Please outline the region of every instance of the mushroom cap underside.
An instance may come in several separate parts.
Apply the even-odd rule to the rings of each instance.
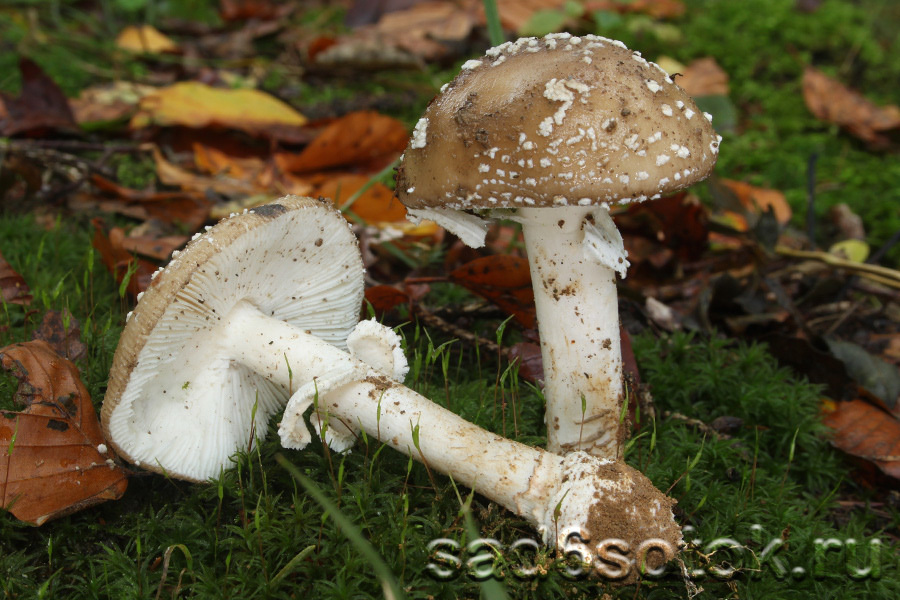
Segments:
[[[398,170],[397,196],[410,208],[502,208],[615,204],[643,200],[682,189],[708,176],[715,163],[720,139],[711,126],[711,117],[699,110],[693,100],[659,67],[617,41],[590,35],[552,34],[540,39],[524,38],[492,48],[482,59],[466,62],[459,74],[431,103],[417,125]]]
[[[222,325],[232,307],[247,302],[264,314],[291,324],[341,348],[358,319],[364,288],[364,271],[356,239],[342,215],[328,202],[311,198],[288,197],[225,219],[195,238],[160,271],[129,316],[113,360],[109,384],[101,412],[101,422],[107,439],[123,457],[148,469],[199,482],[217,475],[237,449],[246,446],[254,429],[265,434],[268,418],[286,404],[288,391],[232,360],[236,339],[226,339],[228,328]]]

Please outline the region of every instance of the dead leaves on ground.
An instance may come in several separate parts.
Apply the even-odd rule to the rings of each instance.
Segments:
[[[19,519],[37,525],[106,501],[121,497],[127,486],[126,474],[114,463],[115,454],[105,444],[90,398],[73,363],[58,356],[45,341],[35,341],[8,346],[0,350],[0,365],[21,380],[14,400],[24,408],[21,412],[0,411],[0,504]]]
[[[13,269],[0,252],[0,300],[10,303],[24,305],[30,304],[32,300],[32,296],[26,282],[22,276]]]
[[[814,68],[808,66],[803,73],[803,95],[808,108],[817,118],[836,124],[874,148],[882,149],[888,147],[900,129],[900,109],[895,105],[879,107],[858,92],[847,87]]]

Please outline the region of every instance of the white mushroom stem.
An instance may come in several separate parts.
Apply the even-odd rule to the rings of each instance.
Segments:
[[[516,214],[516,220],[522,222],[531,273],[542,352],[549,451],[562,454],[574,450],[583,450],[595,456],[612,459],[620,458],[623,426],[620,418],[623,396],[623,379],[615,273],[627,266],[622,240],[605,209],[587,207],[521,208]],[[593,223],[585,222],[588,215],[593,215]]]
[[[594,543],[615,538],[627,541],[635,557],[639,556],[638,548],[649,540],[662,540],[653,547],[659,556],[671,559],[682,540],[671,511],[672,501],[654,487],[646,477],[623,463],[601,459],[577,451],[563,457],[513,441],[479,427],[441,407],[351,355],[295,327],[265,315],[247,303],[238,304],[227,317],[227,332],[235,345],[234,360],[283,387],[296,389],[313,381],[315,374],[344,372],[365,373],[365,378],[340,385],[318,395],[319,418],[338,419],[347,430],[362,431],[423,463],[431,470],[443,473],[530,521],[545,540],[565,550],[582,541]],[[304,427],[292,400],[287,407],[281,430],[282,438],[296,439],[304,437],[289,430]],[[590,560],[594,553],[584,551],[585,558]]]

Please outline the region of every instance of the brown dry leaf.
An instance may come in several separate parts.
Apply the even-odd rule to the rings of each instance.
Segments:
[[[690,95],[694,97],[711,96],[727,96],[729,92],[729,76],[712,57],[693,60],[680,74],[676,79],[676,83]]]
[[[477,13],[472,8],[445,1],[418,2],[408,9],[389,12],[383,15],[375,25],[361,28],[356,31],[354,37],[371,37],[392,44],[426,60],[431,61],[445,57],[451,48],[443,42],[457,43],[469,36],[477,20]]]
[[[853,135],[875,147],[887,147],[892,139],[884,133],[900,130],[900,109],[895,105],[881,107],[877,106],[856,91],[850,89],[819,71],[811,67],[807,67],[804,72],[803,81],[803,93],[806,104],[810,111],[818,118],[838,125]]]
[[[631,14],[636,13],[645,14],[655,19],[670,19],[682,16],[686,9],[683,2],[679,0],[590,0],[584,3],[585,12],[603,11],[616,12],[622,14]]]
[[[33,299],[28,286],[23,277],[13,269],[0,252],[0,296],[4,302],[22,305],[29,305]]]
[[[48,343],[54,352],[71,361],[76,361],[86,356],[87,348],[80,340],[81,333],[80,324],[66,308],[61,311],[50,310],[45,313],[40,326],[32,335],[32,340],[40,340]]]
[[[154,148],[153,155],[156,166],[157,174],[161,182],[167,185],[180,187],[185,190],[191,190],[206,193],[209,189],[226,196],[243,196],[252,195],[258,192],[257,187],[251,182],[237,178],[226,176],[207,177],[197,174],[182,168],[166,160],[158,149]]]
[[[117,37],[115,43],[118,48],[137,53],[151,54],[172,53],[180,51],[178,45],[151,25],[143,25],[139,26],[129,26],[124,28]]]
[[[27,58],[21,58],[19,63],[22,79],[21,94],[14,98],[0,91],[0,97],[4,101],[6,116],[0,123],[0,135],[7,136],[21,135],[40,136],[50,132],[77,132],[78,128],[68,101],[61,89],[36,63]]]
[[[526,258],[507,255],[493,255],[476,259],[456,269],[449,274],[449,280],[489,300],[508,313],[513,315],[525,328],[534,328],[536,323],[534,299],[529,266]]]
[[[718,179],[717,181],[734,193],[744,208],[752,214],[761,214],[766,212],[771,208],[774,212],[776,219],[781,225],[785,225],[791,221],[792,211],[783,193],[777,190],[758,187],[740,181],[724,179]]]
[[[127,274],[132,272],[127,284],[127,292],[133,297],[147,289],[157,268],[155,264],[143,259],[135,258],[123,245],[125,234],[121,228],[113,228],[107,236],[104,230],[104,225],[101,219],[92,219],[95,230],[92,244],[98,251],[104,264],[108,270],[115,278],[117,282],[121,284]]]
[[[871,462],[886,474],[900,480],[900,423],[894,416],[871,404],[858,398],[851,401],[836,403],[834,410],[825,414],[824,423],[836,431],[832,443],[843,451]]]
[[[405,221],[406,215],[406,209],[393,194],[391,190],[381,183],[376,182],[372,186],[356,199],[350,208],[354,214],[368,224],[387,223]],[[315,195],[330,198],[339,208],[343,208],[346,201],[368,183],[369,177],[361,175],[345,174],[329,179],[316,189]]]
[[[157,219],[166,223],[179,225],[185,227],[190,231],[196,231],[210,216],[210,202],[205,198],[204,189],[172,192],[159,192],[144,190],[135,190],[121,186],[94,173],[91,177],[92,184],[100,190],[116,197],[115,199],[106,199],[84,194],[76,194],[69,198],[69,206],[74,209],[85,209],[97,207],[105,211],[124,215],[141,220]]]
[[[129,252],[138,254],[162,261],[166,261],[170,258],[173,251],[185,245],[190,240],[188,236],[175,235],[159,237],[145,236],[137,236],[129,235],[122,240],[122,245],[123,249]]]
[[[359,111],[349,113],[326,126],[300,154],[282,153],[275,154],[276,163],[281,170],[287,172],[307,172],[345,165],[355,165],[380,161],[387,164],[406,147],[409,136],[403,123],[393,118],[371,111]]]
[[[18,519],[38,525],[108,500],[120,499],[127,486],[126,473],[114,464],[114,452],[106,447],[91,400],[74,364],[58,356],[45,341],[33,341],[0,348],[0,365],[10,371],[21,381],[14,400],[24,406],[23,412],[0,411],[0,503]]]
[[[277,19],[287,15],[295,9],[292,3],[281,3],[274,0],[220,0],[220,15],[222,19],[229,22],[252,19],[263,20]]]
[[[410,301],[409,295],[393,286],[387,285],[379,285],[370,287],[365,290],[365,299],[372,307],[377,316],[381,316],[387,313],[394,308]]]
[[[304,116],[282,101],[261,91],[249,89],[223,89],[211,87],[199,82],[180,82],[152,93],[141,99],[138,111],[131,120],[130,125],[134,130],[154,125],[161,126],[182,126],[194,128],[214,127],[236,129],[252,135],[287,141],[304,140],[308,137],[303,127],[308,122]]]

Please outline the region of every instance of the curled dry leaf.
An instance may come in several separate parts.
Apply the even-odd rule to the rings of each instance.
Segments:
[[[507,313],[512,315],[526,328],[534,328],[536,324],[534,298],[528,260],[521,257],[506,255],[493,255],[476,259],[452,271],[448,276],[451,281],[491,301]]]
[[[470,34],[477,20],[477,15],[471,4],[467,6],[451,2],[430,1],[417,3],[407,9],[394,11],[383,14],[375,25],[360,28],[354,33],[354,37],[369,37],[391,44],[425,60],[432,61],[445,57],[450,53],[451,47],[443,42],[458,43],[466,39]]]
[[[137,113],[132,117],[130,125],[134,130],[154,125],[163,126],[182,126],[194,128],[216,127],[240,130],[252,135],[285,141],[306,140],[307,135],[303,128],[307,121],[304,116],[285,103],[266,93],[251,89],[228,89],[214,88],[199,82],[180,82],[147,95],[141,99]]]
[[[22,412],[0,411],[0,503],[18,519],[37,525],[111,499],[118,499],[125,492],[127,481],[124,471],[115,465],[113,451],[106,447],[91,400],[74,364],[58,356],[45,341],[33,341],[0,348],[0,365],[11,372],[21,381],[14,400],[25,408]]]
[[[895,105],[880,107],[871,102],[858,92],[849,88],[811,67],[807,67],[804,72],[803,81],[803,93],[806,104],[810,111],[818,118],[838,125],[856,137],[875,147],[887,147],[892,140],[885,133],[900,130],[900,109]]]
[[[373,111],[356,111],[348,114],[328,124],[300,154],[283,152],[275,155],[276,162],[282,171],[291,172],[308,172],[345,165],[358,165],[366,163],[378,163],[386,165],[405,148],[409,137],[405,126],[400,121]]]
[[[32,299],[29,288],[23,277],[12,268],[6,261],[0,252],[0,296],[3,302],[24,305],[30,304]]]

